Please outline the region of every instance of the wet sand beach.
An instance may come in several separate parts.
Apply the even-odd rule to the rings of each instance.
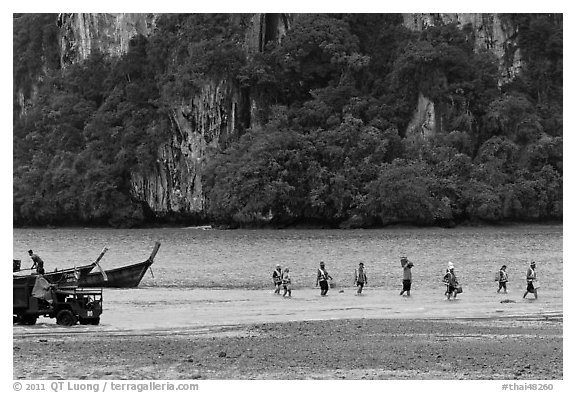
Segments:
[[[558,380],[563,378],[563,317],[561,292],[542,292],[538,301],[522,300],[519,292],[502,295],[480,292],[469,292],[456,301],[446,301],[435,291],[414,292],[412,298],[399,297],[396,291],[368,288],[365,295],[355,296],[352,288],[331,291],[326,299],[319,297],[316,290],[306,289],[295,292],[293,299],[284,299],[267,291],[221,290],[193,290],[149,288],[127,291],[117,290],[105,292],[105,309],[100,326],[59,327],[51,320],[42,317],[36,326],[13,326],[14,379],[362,379],[491,379]]]
[[[562,379],[562,318],[531,318],[527,319],[503,319],[442,321],[418,320],[381,320],[369,319],[267,323],[173,332],[134,332],[122,334],[84,334],[68,335],[64,330],[42,337],[14,337],[14,379],[315,379],[512,379],[533,380]]]

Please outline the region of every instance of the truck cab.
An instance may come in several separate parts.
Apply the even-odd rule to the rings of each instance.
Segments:
[[[43,316],[56,319],[57,324],[67,326],[75,325],[76,323],[98,325],[102,311],[103,298],[101,289],[86,289],[74,287],[61,287],[51,284],[43,286],[37,281],[42,279],[40,275],[31,275],[13,278],[13,307],[14,323],[34,326],[39,316]]]

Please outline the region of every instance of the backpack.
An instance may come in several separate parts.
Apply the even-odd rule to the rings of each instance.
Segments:
[[[274,270],[272,277],[275,284],[277,284],[281,283],[282,279],[282,273],[277,271],[278,270]]]
[[[494,280],[495,281],[500,281],[500,271],[498,271],[495,273]]]

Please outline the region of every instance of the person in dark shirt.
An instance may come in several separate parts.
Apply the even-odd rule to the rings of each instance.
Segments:
[[[356,284],[358,288],[357,290],[357,294],[361,294],[363,289],[364,285],[367,285],[367,277],[366,272],[364,268],[364,264],[360,261],[358,269],[355,272],[355,286]]]
[[[448,287],[446,293],[447,299],[450,300],[452,295],[453,295],[454,299],[456,299],[458,291],[457,289],[459,285],[458,280],[455,274],[454,269],[452,266],[451,268],[449,268],[445,276],[444,277],[444,281]]]
[[[28,250],[28,252],[33,262],[31,269],[36,269],[37,274],[44,274],[45,272],[44,267],[44,263],[43,261],[38,255],[34,254],[32,250]]]
[[[282,272],[281,265],[277,264],[276,268],[273,272],[272,276],[275,287],[275,291],[274,292],[275,294],[279,294],[281,288],[282,280]]]

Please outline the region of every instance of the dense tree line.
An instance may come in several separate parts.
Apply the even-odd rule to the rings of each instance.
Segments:
[[[241,123],[241,136],[211,153],[204,175],[206,206],[203,219],[227,225],[285,225],[313,223],[345,227],[364,227],[404,223],[420,225],[452,225],[464,222],[488,222],[557,220],[562,219],[562,15],[504,15],[517,29],[517,39],[525,64],[520,74],[509,82],[499,85],[498,61],[491,52],[475,49],[471,26],[443,25],[416,32],[403,28],[401,16],[389,14],[300,15],[280,42],[270,42],[262,52],[248,56],[244,46],[248,15],[161,15],[154,35],[134,37],[127,54],[115,59],[94,52],[86,62],[59,69],[53,53],[53,23],[48,16],[22,15],[14,24],[14,79],[19,88],[34,85],[29,75],[39,75],[39,55],[46,59],[34,106],[14,120],[14,220],[16,224],[71,224],[138,225],[159,220],[142,201],[135,200],[130,191],[130,175],[134,170],[145,174],[154,164],[158,147],[170,137],[170,109],[175,102],[194,96],[206,81],[227,77],[259,104],[252,122]],[[420,94],[433,100],[439,125],[431,137],[406,132]]]

